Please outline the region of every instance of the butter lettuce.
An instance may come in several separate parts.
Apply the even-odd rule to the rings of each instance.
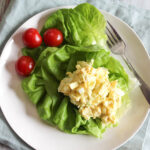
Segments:
[[[104,16],[100,13],[100,11],[93,6],[87,3],[85,3],[79,5],[73,9],[61,9],[51,15],[45,23],[41,32],[42,35],[47,29],[55,27],[59,29],[63,32],[64,38],[64,43],[67,43],[71,45],[76,45],[81,46],[79,45],[86,46],[96,44],[98,45],[105,46],[106,44],[107,37],[105,33],[105,29],[106,23]]]
[[[63,32],[64,38],[64,43],[59,47],[46,47],[43,43],[40,47],[33,49],[25,48],[24,47],[22,51],[23,55],[27,55],[32,57],[36,63],[34,70],[31,75],[25,78],[22,82],[22,87],[29,98],[36,107],[40,118],[49,124],[57,127],[61,130],[68,133],[79,134],[85,134],[92,135],[101,138],[107,127],[116,126],[111,124],[103,125],[100,119],[95,119],[85,120],[80,114],[77,107],[71,103],[69,97],[65,96],[61,93],[58,93],[58,87],[61,80],[66,76],[66,72],[70,71],[74,71],[77,61],[81,61],[81,60],[89,62],[93,59],[94,60],[93,67],[105,67],[110,71],[109,78],[111,80],[118,80],[118,85],[125,93],[122,99],[122,106],[118,112],[119,113],[127,106],[129,102],[128,91],[128,82],[129,84],[128,76],[119,61],[110,56],[110,52],[105,50],[107,37],[105,33],[105,28],[106,22],[103,15],[93,6],[87,3],[79,5],[73,9],[61,9],[52,14],[45,23],[41,31],[41,35],[49,28],[55,27],[59,29]]]
[[[106,51],[100,47],[96,46],[80,47],[76,46],[64,45],[63,47],[59,48],[48,47],[42,52],[37,60],[36,66],[34,71],[31,76],[24,79],[22,83],[22,86],[25,92],[29,97],[29,98],[36,106],[40,117],[49,124],[57,126],[61,130],[68,133],[88,134],[93,135],[97,137],[101,137],[103,132],[105,131],[107,127],[112,126],[111,124],[102,127],[100,119],[94,120],[95,119],[86,120],[79,115],[78,109],[75,105],[71,104],[69,98],[58,92],[58,88],[60,80],[66,76],[66,72],[75,70],[75,66],[78,60],[89,61],[94,60],[93,67],[98,67],[102,66],[107,68],[110,72],[110,80],[114,80],[118,79],[120,88],[126,93],[126,97],[128,98],[128,77],[120,63],[109,55],[110,53]],[[110,66],[115,62],[115,66]],[[34,55],[30,53],[29,55]],[[125,101],[128,99],[124,99]]]

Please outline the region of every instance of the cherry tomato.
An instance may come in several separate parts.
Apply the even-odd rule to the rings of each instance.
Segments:
[[[63,35],[61,31],[55,28],[50,28],[52,29],[48,29],[44,34],[43,37],[44,43],[48,46],[53,46],[51,47],[58,46],[63,42]]]
[[[29,56],[21,56],[17,61],[15,65],[15,68],[18,74],[23,76],[27,76],[31,73],[34,68],[35,64],[34,60]]]
[[[38,31],[34,28],[30,28],[28,29],[23,33],[23,37],[22,38],[25,45],[30,48],[35,48],[41,45],[42,41],[42,38]]]

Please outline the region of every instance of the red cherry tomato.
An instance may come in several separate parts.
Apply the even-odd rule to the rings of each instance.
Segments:
[[[44,43],[48,46],[53,46],[51,47],[58,46],[63,42],[63,35],[61,31],[55,28],[50,28],[52,29],[48,29],[44,34],[43,37]]]
[[[41,45],[42,41],[42,37],[41,36],[37,30],[33,28],[31,28],[27,29],[23,34],[23,37],[22,38],[25,45],[30,48],[35,48]]]
[[[17,61],[15,65],[15,68],[18,74],[23,76],[27,76],[31,73],[34,68],[35,64],[34,60],[29,56],[21,56]]]

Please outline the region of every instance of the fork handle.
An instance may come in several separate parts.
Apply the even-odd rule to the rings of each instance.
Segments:
[[[140,83],[140,87],[143,93],[143,94],[145,97],[148,103],[150,104],[150,88],[145,82],[138,74],[131,64],[127,57],[124,55],[122,55],[122,57],[125,62],[129,68],[134,74],[139,81]]]

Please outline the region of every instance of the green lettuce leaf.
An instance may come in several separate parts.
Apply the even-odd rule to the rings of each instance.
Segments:
[[[22,52],[24,56],[28,56],[32,57],[35,61],[37,60],[41,53],[41,52],[47,47],[43,45],[41,46],[40,46],[36,48],[26,48],[28,47],[22,48]]]
[[[107,37],[105,33],[105,29],[106,23],[104,16],[100,13],[100,11],[93,6],[87,3],[85,3],[79,5],[73,9],[61,9],[52,14],[47,20],[44,25],[41,32],[42,36],[46,30],[50,28],[54,28],[54,27],[59,29],[63,32],[64,38],[64,43],[67,43],[71,45],[86,46],[95,44],[100,45],[104,47],[106,44]]]
[[[75,105],[71,104],[69,98],[58,92],[58,88],[60,80],[66,76],[66,72],[75,70],[75,66],[79,60],[88,61],[94,60],[93,67],[97,68],[101,66],[107,68],[110,72],[110,80],[118,80],[120,88],[126,93],[126,98],[124,98],[124,105],[126,105],[126,101],[128,97],[128,77],[120,63],[109,55],[110,53],[98,46],[86,46],[88,47],[78,46],[65,45],[59,48],[49,47],[42,51],[36,62],[36,66],[34,71],[31,76],[25,78],[22,82],[22,86],[25,92],[29,97],[30,100],[36,105],[39,115],[43,120],[49,124],[56,126],[61,130],[68,133],[79,134],[89,134],[98,137],[102,137],[103,132],[105,132],[106,128],[113,126],[111,124],[103,126],[100,119],[93,120],[95,119],[86,120],[79,114],[78,109]],[[115,66],[111,65],[115,62]]]

